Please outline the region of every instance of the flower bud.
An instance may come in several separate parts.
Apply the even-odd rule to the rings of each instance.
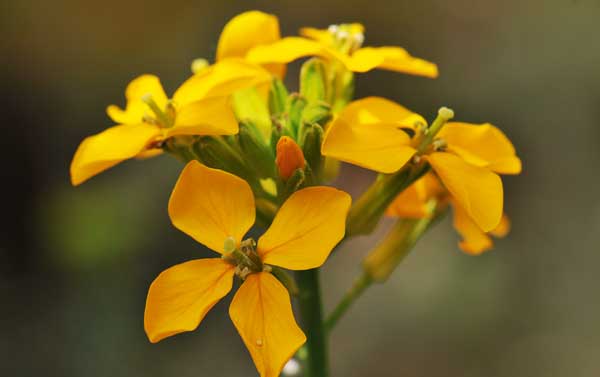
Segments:
[[[302,66],[300,76],[300,93],[310,102],[325,101],[326,97],[326,72],[324,64],[322,60],[317,58],[313,58],[305,62]]]
[[[317,124],[305,125],[301,141],[302,149],[306,161],[310,167],[314,175],[318,177],[322,170],[323,160],[321,153],[321,147],[323,136],[323,129]]]
[[[262,136],[259,130],[250,121],[240,122],[238,137],[240,146],[244,154],[243,158],[245,159],[250,168],[254,170],[256,174],[259,178],[272,177],[274,172],[273,157],[273,152]]]
[[[269,94],[269,108],[271,115],[274,115],[284,113],[286,109],[286,103],[288,95],[287,89],[281,80],[277,78],[273,78],[270,89]]]
[[[285,181],[290,178],[297,169],[303,169],[305,166],[304,154],[298,145],[290,137],[284,136],[279,139],[276,148],[276,163],[280,177]]]

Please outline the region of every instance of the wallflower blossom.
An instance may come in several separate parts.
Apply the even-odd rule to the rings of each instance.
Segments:
[[[221,258],[194,260],[177,265],[162,272],[151,285],[148,293],[144,322],[147,335],[153,343],[175,334],[196,329],[209,310],[231,290],[233,276],[237,275],[244,280],[230,304],[229,314],[250,353],[261,376],[277,377],[286,362],[305,341],[306,337],[295,322],[287,290],[270,272],[274,265],[293,270],[313,269],[321,266],[333,248],[344,236],[345,220],[351,201],[349,194],[330,187],[311,187],[294,192],[281,207],[268,230],[256,242],[242,239],[255,221],[255,203],[251,189],[245,181],[224,171],[209,168],[193,160],[184,169],[173,191],[169,204],[169,214],[174,225],[197,241],[220,254]]]
[[[438,71],[436,64],[412,56],[402,48],[393,46],[375,47],[361,47],[364,40],[364,28],[360,23],[333,25],[327,29],[302,28],[300,33],[303,37],[286,37],[272,43],[258,46],[250,50],[246,56],[247,60],[258,64],[275,63],[288,63],[303,57],[315,56],[341,63],[348,70],[354,72],[366,72],[376,68],[433,78],[437,77]]]
[[[398,195],[385,212],[388,217],[418,219],[432,216],[428,203],[433,199],[439,211],[449,204],[453,209],[453,225],[457,232],[461,235],[462,239],[459,243],[459,247],[465,252],[472,255],[478,255],[492,248],[493,244],[491,236],[500,238],[506,236],[510,229],[510,222],[507,216],[503,213],[500,223],[492,230],[488,232],[483,231],[469,216],[465,210],[453,199],[450,193],[446,190],[433,173],[427,173]]]
[[[499,129],[489,124],[476,125],[464,123],[446,123],[433,140],[422,149],[424,138],[434,136],[426,129],[426,123],[422,117],[391,101],[377,97],[370,97],[353,102],[334,119],[328,127],[322,147],[323,155],[335,158],[383,173],[393,173],[399,170],[411,160],[416,163],[427,162],[435,172],[454,199],[468,215],[486,233],[496,228],[502,218],[503,198],[503,189],[501,180],[498,174],[519,174],[521,170],[521,160],[516,156],[514,147],[508,139]],[[440,111],[440,117],[445,118],[444,122],[452,117],[450,109]],[[412,138],[402,129],[406,129],[415,134]]]
[[[98,134],[88,137],[79,145],[71,164],[71,180],[73,185],[78,185],[95,175],[125,160],[136,157],[148,157],[160,153],[160,144],[168,138],[184,135],[229,135],[238,133],[238,125],[231,107],[229,96],[238,89],[266,84],[270,81],[270,74],[262,68],[239,59],[231,58],[216,64],[189,78],[174,94],[172,99],[168,99],[158,78],[153,75],[142,75],[135,79],[127,86],[126,93],[127,104],[124,110],[112,105],[107,108],[108,116],[118,124]]]
[[[216,57],[216,62],[229,58],[245,58],[247,53],[254,47],[271,44],[281,39],[279,23],[277,16],[254,10],[242,13],[232,18],[225,26],[222,31],[218,41]],[[282,78],[285,73],[285,64],[266,64],[264,67],[277,76]]]

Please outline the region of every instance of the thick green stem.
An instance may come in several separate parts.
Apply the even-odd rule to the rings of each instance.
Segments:
[[[301,319],[301,325],[307,337],[306,347],[307,353],[305,364],[305,377],[329,377],[326,334],[323,321],[321,294],[319,282],[319,270],[315,269],[297,272],[297,280],[299,291],[299,299]]]

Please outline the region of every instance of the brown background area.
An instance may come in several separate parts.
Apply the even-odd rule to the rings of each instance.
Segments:
[[[279,14],[283,33],[288,36],[304,25],[324,27],[333,22],[363,21],[367,29],[366,45],[399,44],[416,55],[439,63],[441,78],[430,80],[380,71],[358,76],[357,96],[378,95],[391,98],[431,119],[440,105],[452,106],[461,121],[496,123],[511,137],[525,163],[522,176],[505,178],[506,209],[513,221],[514,231],[490,253],[476,258],[463,255],[456,246],[457,237],[447,219],[428,234],[386,285],[372,288],[335,330],[331,345],[334,376],[475,376],[498,377],[533,376],[596,376],[600,374],[599,276],[600,192],[600,50],[598,46],[600,10],[599,0],[499,1],[236,1],[28,1],[4,0],[0,5],[1,184],[3,207],[0,226],[0,376],[254,376],[250,358],[226,315],[228,299],[213,310],[198,330],[151,346],[143,333],[143,309],[147,286],[162,269],[209,253],[170,225],[166,212],[167,199],[181,166],[169,157],[124,164],[75,189],[68,184],[68,163],[81,138],[111,125],[103,110],[110,103],[122,104],[124,87],[136,74],[157,73],[170,92],[189,74],[189,62],[196,57],[213,58],[218,34],[229,17],[251,8]],[[363,238],[349,243],[327,263],[324,270],[326,307],[330,309],[358,272],[358,263],[375,239]],[[339,184],[357,195],[372,174],[346,166]],[[291,69],[287,80],[294,84],[298,70]]]

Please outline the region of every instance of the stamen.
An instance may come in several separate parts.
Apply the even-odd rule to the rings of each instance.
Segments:
[[[439,117],[444,118],[445,121],[452,119],[454,116],[454,112],[452,109],[445,107],[441,107],[438,111],[438,115]]]
[[[152,124],[158,124],[163,127],[169,127],[173,126],[174,120],[175,111],[174,107],[170,109],[167,104],[167,109],[170,113],[169,115],[164,112],[160,108],[156,102],[155,102],[150,93],[147,93],[141,96],[142,101],[147,104],[154,113],[156,118]],[[144,117],[143,120],[148,118]]]
[[[228,254],[231,253],[235,250],[236,244],[235,239],[232,237],[230,236],[226,238],[224,242],[224,248],[223,246],[224,253]]]

